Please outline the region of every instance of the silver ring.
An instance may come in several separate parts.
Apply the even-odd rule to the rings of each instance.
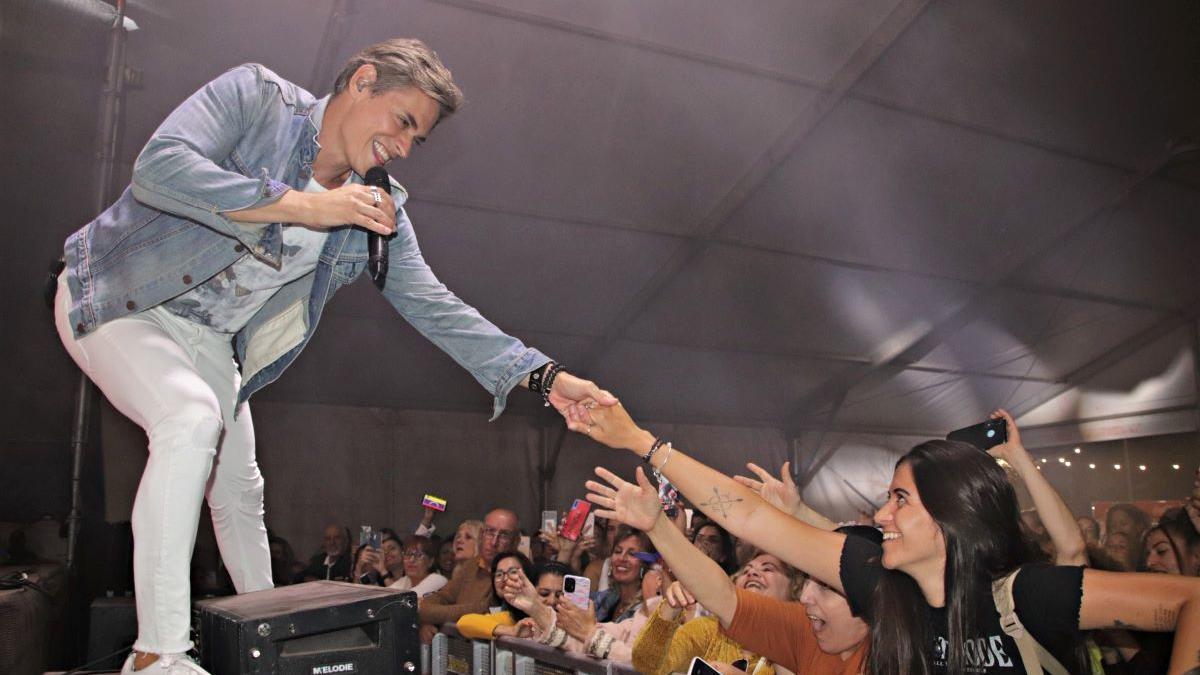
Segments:
[[[374,199],[374,203],[378,206],[382,203],[382,198],[378,188],[373,186],[370,189]]]

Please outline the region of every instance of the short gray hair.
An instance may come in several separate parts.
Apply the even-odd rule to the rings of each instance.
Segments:
[[[454,113],[463,102],[463,93],[453,81],[451,73],[440,60],[435,52],[419,40],[396,38],[373,44],[363,49],[348,61],[335,81],[334,90],[335,95],[346,89],[354,73],[364,65],[373,65],[378,73],[370,88],[373,94],[404,87],[416,87],[439,104],[438,121]]]

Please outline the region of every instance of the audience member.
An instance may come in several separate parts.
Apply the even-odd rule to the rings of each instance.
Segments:
[[[304,574],[305,566],[296,557],[292,548],[287,540],[274,534],[268,541],[270,549],[273,581],[275,586],[288,585],[294,583]]]
[[[455,541],[452,537],[451,539],[440,540],[437,550],[436,561],[435,567],[436,571],[447,578],[451,576],[457,563],[455,556]]]
[[[1126,543],[1130,547],[1136,549],[1142,540],[1145,530],[1150,526],[1150,518],[1146,513],[1134,505],[1127,503],[1112,504],[1105,516],[1105,543],[1107,547],[1107,538],[1114,533],[1122,533],[1127,535]]]
[[[1128,572],[1136,569],[1138,553],[1137,544],[1133,542],[1131,536],[1122,530],[1108,533],[1105,537],[1103,550],[1107,557],[1108,566],[1116,571]]]
[[[502,552],[495,556],[491,566],[492,590],[489,600],[488,613],[470,613],[462,615],[457,621],[457,628],[462,635],[470,639],[490,639],[503,636],[519,636],[517,623],[527,616],[525,612],[509,603],[504,596],[505,581],[511,576],[517,579],[521,574],[527,578],[534,576],[532,563],[524,554],[517,552]]]
[[[712,616],[703,616],[683,622],[680,611],[696,603],[695,596],[676,581],[636,640],[632,654],[635,670],[648,675],[664,675],[685,670],[693,657],[700,657],[709,662],[729,663],[746,656],[752,671],[764,675],[774,674],[774,668],[769,662],[758,663],[761,655],[745,648],[721,630],[717,619]],[[782,602],[794,601],[799,593],[802,579],[798,572],[771,554],[760,553],[738,572],[732,583],[735,588]],[[714,562],[720,563],[699,545],[693,545]],[[654,521],[647,517],[641,524],[652,527]],[[784,629],[790,633],[796,629],[793,625]]]
[[[413,534],[405,540],[399,556],[401,562],[400,567],[403,575],[390,586],[395,589],[414,591],[420,599],[448,584],[447,578],[435,570],[434,548],[432,540],[428,537]]]
[[[349,581],[352,569],[352,563],[349,545],[349,531],[343,526],[331,524],[324,529],[322,550],[313,556],[302,574],[303,581],[324,580]]]
[[[608,589],[592,592],[596,621],[617,623],[632,616],[641,606],[643,600],[641,584],[642,575],[647,566],[637,555],[643,553],[654,553],[653,546],[646,534],[623,524],[616,531],[615,540],[610,557],[610,576]]]
[[[1076,567],[1030,564],[1031,554],[1020,532],[1016,493],[998,463],[969,445],[952,441],[934,440],[913,447],[896,465],[886,503],[874,516],[884,531],[882,547],[844,534],[820,530],[783,514],[737,482],[710,469],[638,427],[620,405],[570,412],[595,441],[636,452],[694,503],[736,535],[765,547],[830,587],[845,593],[851,608],[865,616],[872,629],[866,669],[873,675],[900,673],[1021,672],[1027,659],[1056,660],[1082,671],[1074,655],[1080,632],[1123,623],[1137,630],[1177,631],[1171,672],[1200,668],[1200,580],[1153,574],[1117,574]],[[631,485],[601,468],[598,473],[612,484],[589,496],[605,516],[617,516],[613,495]],[[1028,636],[1045,647],[1044,655],[1024,657],[1012,635],[1024,641]],[[1012,611],[1004,613],[1011,635],[1002,628],[996,601],[1007,608],[1011,598]],[[653,490],[640,468],[637,489]],[[1009,445],[1021,444],[1015,425],[1009,428]],[[1023,623],[1023,632],[1007,621],[1013,617]]]
[[[1095,519],[1089,516],[1082,516],[1076,519],[1077,525],[1084,540],[1086,546],[1089,551],[1099,547],[1101,539],[1100,534],[1100,525]]]
[[[422,624],[421,637],[423,642],[430,643],[440,624],[456,622],[462,615],[470,613],[481,613],[487,610],[493,590],[492,564],[498,554],[515,550],[519,534],[519,521],[515,512],[504,508],[497,508],[488,513],[484,519],[479,544],[479,555],[473,560],[464,561],[457,566],[449,582],[442,588],[425,597],[419,606],[419,617]],[[464,535],[464,528],[460,526],[456,539],[456,556],[459,549],[459,535]]]
[[[732,574],[738,569],[737,560],[733,539],[728,532],[715,523],[709,522],[693,530],[692,543],[707,556],[716,562],[728,574]]]

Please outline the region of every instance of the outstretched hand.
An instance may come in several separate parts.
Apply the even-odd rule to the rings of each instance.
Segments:
[[[603,408],[616,405],[619,401],[611,393],[601,389],[591,381],[580,378],[562,370],[554,379],[548,399],[549,403],[564,417],[570,430],[585,433],[592,421],[589,413],[598,406]]]
[[[790,462],[784,462],[778,479],[764,469],[753,463],[747,463],[747,468],[757,476],[758,480],[738,475],[733,477],[734,480],[756,492],[763,499],[780,510],[790,515],[802,504],[799,490],[795,484],[790,473]]]
[[[594,473],[609,484],[589,480],[584,484],[590,492],[587,496],[587,500],[600,507],[596,512],[596,517],[612,519],[642,531],[649,531],[663,513],[657,489],[647,478],[641,466],[636,469],[636,484],[625,481],[606,469],[597,466]]]
[[[583,427],[579,429],[572,428],[588,435],[594,440],[615,449],[627,449],[642,453],[648,452],[655,439],[653,435],[639,427],[620,402],[608,407],[593,407],[583,410],[588,414],[588,418],[580,418]]]
[[[536,589],[525,575],[523,570],[517,568],[517,575],[509,575],[504,578],[502,589],[502,594],[506,602],[517,609],[529,614],[539,600]]]

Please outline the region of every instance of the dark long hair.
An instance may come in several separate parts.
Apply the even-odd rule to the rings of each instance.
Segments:
[[[709,527],[714,528],[718,537],[723,560],[718,563],[727,575],[733,575],[739,568],[735,544],[729,532],[713,521],[708,521],[695,528],[692,534],[691,540],[694,545],[696,539],[704,528]]]
[[[529,558],[522,553],[515,551],[498,553],[491,564],[491,582],[492,586],[491,595],[493,606],[499,606],[510,613],[514,621],[519,621],[527,616],[526,613],[511,605],[502,597],[495,592],[495,575],[500,563],[504,560],[515,557],[520,563],[522,570],[526,577],[536,584],[533,574],[533,565]]]
[[[920,500],[943,534],[946,556],[944,583],[948,627],[945,672],[958,673],[967,671],[965,643],[982,613],[992,610],[990,605],[979,607],[979,598],[990,598],[992,582],[1034,559],[1034,553],[1021,533],[1018,501],[1014,489],[994,459],[970,445],[953,441],[934,440],[917,445],[896,463],[909,465]],[[901,571],[884,569],[875,591],[868,671],[876,675],[924,675],[933,671],[923,608],[928,605],[915,580]]]

